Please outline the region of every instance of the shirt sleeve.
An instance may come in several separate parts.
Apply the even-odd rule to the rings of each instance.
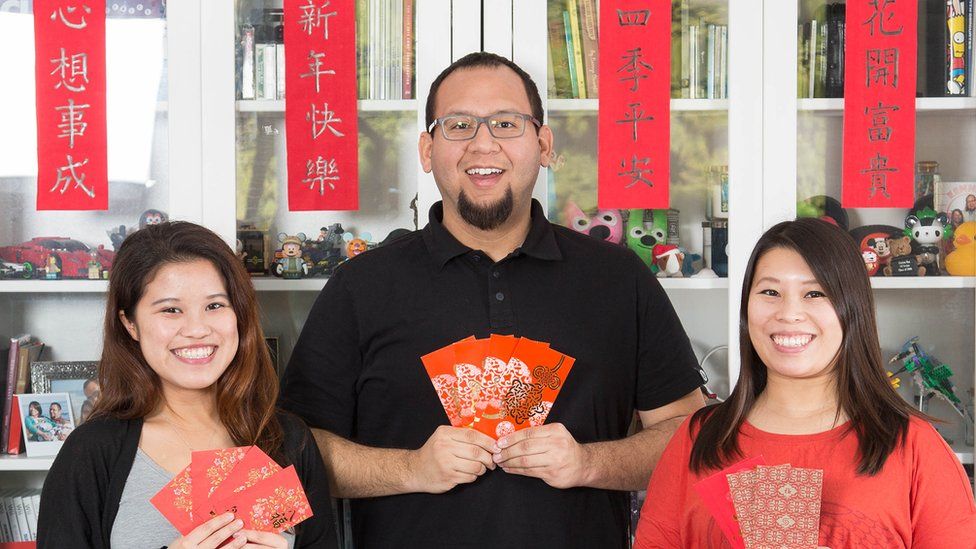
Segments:
[[[910,436],[909,443],[914,444],[913,461],[911,505],[913,540],[913,547],[919,549],[937,549],[949,547],[976,547],[976,507],[969,479],[954,453],[932,426],[923,420],[912,418],[912,429],[916,431],[915,436]]]
[[[307,427],[298,418],[292,418],[288,428],[299,432],[294,435],[300,442],[297,464],[300,468],[299,475],[314,516],[298,526],[299,529],[295,544],[295,548],[338,549],[338,533],[327,476],[323,461],[315,441]]]
[[[649,549],[683,547],[681,536],[681,515],[684,505],[689,477],[689,459],[691,448],[689,426],[690,416],[679,427],[673,435],[655,469],[647,488],[647,495],[640,514],[633,549]]]
[[[637,278],[639,346],[636,400],[635,405],[638,410],[645,411],[661,407],[679,399],[702,385],[703,379],[688,337],[667,295],[656,278],[635,255],[634,260],[640,267]]]
[[[362,363],[353,290],[349,285],[344,264],[332,276],[316,300],[305,323],[283,377],[279,406],[300,416],[310,427],[327,430],[346,439],[353,437],[356,400],[356,386]]]

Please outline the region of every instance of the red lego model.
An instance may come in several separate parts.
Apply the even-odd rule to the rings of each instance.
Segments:
[[[90,278],[89,269],[91,261],[98,261],[103,271],[110,271],[115,253],[100,246],[93,250],[80,241],[65,237],[37,237],[18,245],[0,247],[0,261],[23,266],[19,273],[24,278]],[[51,257],[55,258],[53,268],[48,268]]]

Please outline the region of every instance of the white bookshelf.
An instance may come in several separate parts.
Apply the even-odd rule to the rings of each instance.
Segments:
[[[976,108],[976,97],[924,97],[916,99],[916,112],[945,112],[949,113],[956,111],[963,113],[972,113]],[[798,110],[819,112],[825,114],[842,114],[844,109],[844,98],[806,98],[797,100]]]
[[[670,99],[671,112],[706,111],[727,111],[729,107],[729,99]],[[595,113],[598,111],[599,99],[550,99],[546,101],[549,111],[559,112],[574,111],[591,111]]]
[[[0,471],[47,471],[50,467],[54,460],[54,457],[27,457],[24,453],[17,455],[8,455],[6,454],[0,455]]]
[[[416,100],[359,100],[358,105],[359,111],[376,112],[393,112],[400,111],[413,112],[418,108]],[[236,100],[236,108],[238,112],[258,112],[262,113],[273,112],[285,112],[285,100]]]

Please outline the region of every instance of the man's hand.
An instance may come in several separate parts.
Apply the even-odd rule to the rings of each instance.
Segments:
[[[500,439],[497,444],[498,451],[494,453],[493,460],[508,473],[538,478],[555,488],[568,488],[585,485],[588,468],[589,453],[585,446],[578,443],[565,427],[560,422],[521,430]]]
[[[495,469],[495,464],[492,459],[492,451],[495,446],[495,441],[486,435],[475,430],[445,426],[439,426],[423,446],[409,454],[409,469],[410,473],[409,492],[443,493],[460,484],[473,482],[488,469]]]

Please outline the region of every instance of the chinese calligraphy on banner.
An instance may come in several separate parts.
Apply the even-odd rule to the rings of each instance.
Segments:
[[[290,211],[329,210],[358,210],[358,123],[355,54],[355,13],[351,2],[331,0],[286,0],[284,4],[284,38],[287,52],[285,64],[287,94],[285,119],[287,147],[288,207]]]
[[[671,1],[667,0],[603,0],[600,9],[600,30],[598,142],[598,207],[604,209],[669,208],[669,196]]]
[[[916,63],[917,51],[917,0],[849,0],[847,4],[846,26],[845,101],[844,123],[842,201],[843,207],[910,208],[914,204],[913,187],[914,170]]]
[[[38,173],[37,178],[37,210],[104,210],[108,208],[106,109],[105,1],[90,0],[34,0],[35,63]]]

